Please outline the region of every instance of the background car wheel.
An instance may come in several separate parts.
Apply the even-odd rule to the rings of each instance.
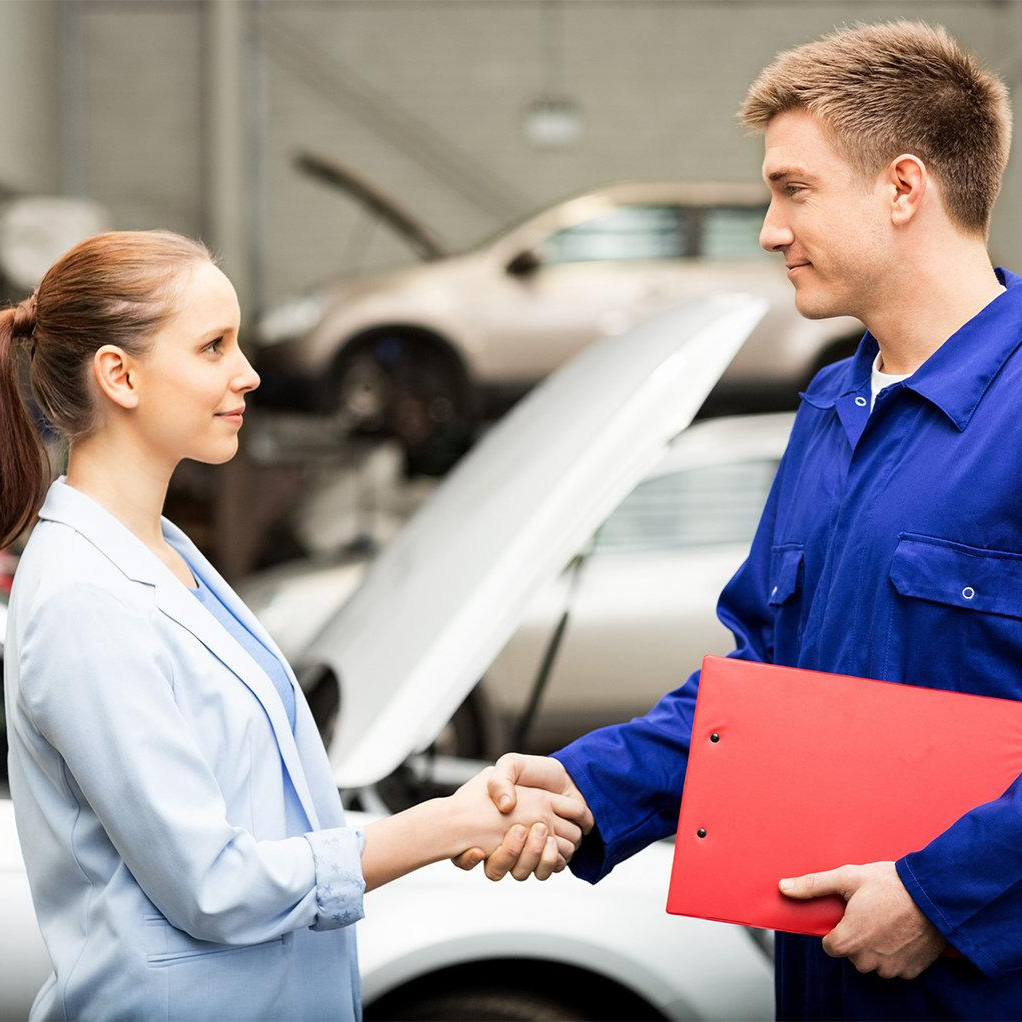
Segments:
[[[335,374],[335,409],[343,427],[356,433],[396,438],[404,449],[408,474],[443,475],[471,445],[476,421],[468,379],[456,356],[436,339],[409,331],[385,331],[354,343],[340,361]]]
[[[483,960],[451,966],[418,978],[372,1002],[365,1009],[365,1020],[450,1020],[456,1022],[471,1020],[521,1020],[525,1022],[546,1022],[550,1020],[635,1020],[639,1022],[661,1021],[664,1017],[643,999],[605,976],[566,963],[515,957],[510,960]],[[520,983],[508,982],[508,976],[520,979]]]
[[[384,1006],[386,1014],[380,1013],[374,1007],[365,1012],[366,1021],[388,1019],[397,1022],[422,1022],[441,1019],[447,1022],[557,1022],[573,1022],[591,1017],[572,1005],[544,994],[508,988],[481,987],[445,992],[438,992],[400,1002],[393,1002]]]

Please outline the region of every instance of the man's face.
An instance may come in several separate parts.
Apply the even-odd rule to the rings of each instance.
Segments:
[[[766,131],[763,176],[771,190],[771,201],[760,236],[761,247],[783,255],[795,293],[797,311],[811,320],[848,314],[863,319],[881,288],[890,251],[890,219],[884,215],[881,181],[866,181],[844,158],[814,116],[804,111],[789,111],[772,119]]]

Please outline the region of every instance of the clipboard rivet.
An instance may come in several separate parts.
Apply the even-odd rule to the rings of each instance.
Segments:
[[[697,836],[702,839],[706,837],[706,832],[705,828],[700,828],[697,832]]]
[[[711,734],[710,739],[711,743],[717,743],[720,739],[720,734],[715,732],[715,733]]]

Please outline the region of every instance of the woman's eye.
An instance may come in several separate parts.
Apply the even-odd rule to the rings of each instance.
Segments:
[[[221,336],[212,341],[204,347],[203,351],[210,351],[216,353],[220,352],[223,342],[223,337]]]

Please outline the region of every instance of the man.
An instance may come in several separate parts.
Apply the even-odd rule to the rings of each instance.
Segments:
[[[718,614],[737,639],[734,657],[1019,699],[1022,688],[1022,279],[992,267],[985,248],[989,218],[1008,156],[1010,116],[1004,85],[978,67],[941,28],[898,22],[847,29],[780,55],[753,84],[740,111],[745,125],[765,133],[764,177],[772,192],[760,244],[785,258],[798,309],[808,318],[855,315],[869,328],[855,356],[821,370],[807,390],[747,560],[719,597]],[[827,873],[778,881],[794,899],[839,893],[847,902],[843,921],[824,939],[779,933],[776,944],[777,1008],[780,1018],[1022,1017],[1022,782],[1016,782],[1002,797],[967,814],[930,844],[898,861],[845,866]],[[642,717],[589,734],[549,758],[511,755],[500,760],[489,787],[498,807],[511,806],[513,781],[583,795],[595,821],[570,867],[594,883],[625,858],[676,829],[699,672]],[[539,862],[541,840],[513,833],[487,863],[487,875],[524,877]],[[962,957],[941,956],[949,942]]]

